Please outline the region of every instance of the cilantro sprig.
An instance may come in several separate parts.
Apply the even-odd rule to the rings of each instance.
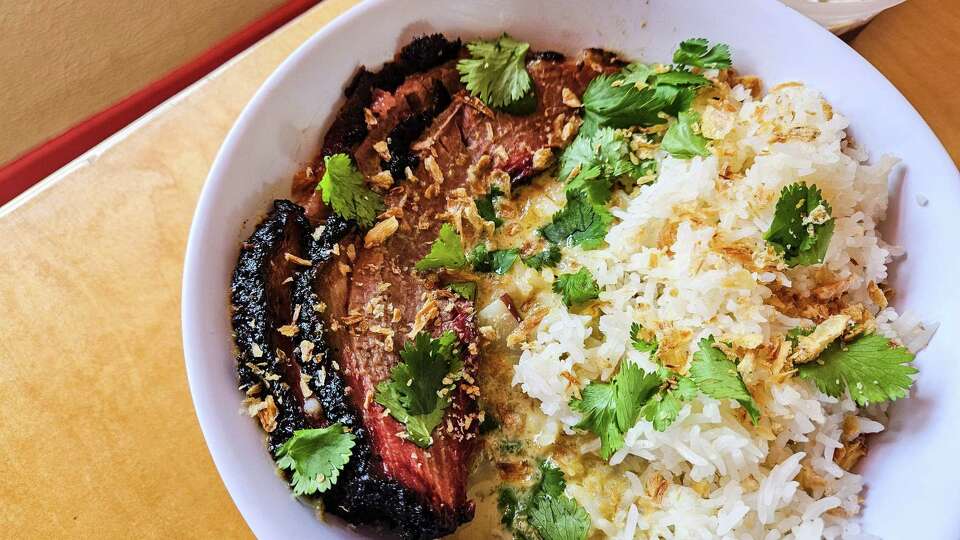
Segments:
[[[591,135],[601,127],[625,128],[632,126],[649,126],[666,122],[665,114],[674,116],[690,107],[699,89],[712,84],[704,76],[690,71],[690,67],[707,68],[726,68],[731,66],[730,50],[728,46],[721,44],[711,47],[705,39],[692,39],[681,42],[673,57],[675,65],[665,70],[654,66],[638,63],[629,64],[620,73],[596,77],[588,86],[582,98],[584,117],[581,133]]]
[[[461,269],[467,266],[467,262],[461,238],[452,225],[445,223],[441,227],[437,238],[431,245],[430,252],[415,264],[415,268],[420,271],[442,268]]]
[[[571,400],[570,408],[584,415],[575,428],[591,431],[601,439],[600,456],[607,459],[623,446],[625,433],[642,418],[650,422],[656,431],[664,431],[677,420],[684,403],[693,400],[699,392],[718,399],[734,399],[744,407],[755,424],[761,415],[737,370],[736,365],[714,346],[714,337],[699,341],[700,350],[694,354],[687,377],[662,366],[652,373],[645,373],[634,363],[622,361],[617,375],[608,383],[593,381],[581,393],[581,398]],[[631,344],[638,351],[656,354],[658,347],[656,339],[646,340],[641,337],[642,328],[635,322],[631,327]]]
[[[581,399],[573,399],[570,403],[570,407],[583,415],[582,420],[574,427],[592,432],[600,438],[601,442],[600,456],[607,461],[624,443],[624,434],[636,424],[645,403],[660,387],[662,380],[656,373],[644,373],[639,366],[630,362],[621,362],[617,375],[608,383],[594,381],[581,391]]]
[[[464,298],[468,300],[473,300],[476,298],[477,288],[477,282],[466,281],[464,282],[455,282],[447,284],[447,288]]]
[[[449,394],[462,376],[463,365],[458,348],[459,344],[453,331],[447,331],[434,340],[427,332],[421,332],[400,351],[402,362],[393,368],[389,378],[379,383],[376,388],[375,401],[387,409],[392,417],[405,425],[408,438],[418,446],[426,448],[433,443],[432,431],[442,420],[444,413],[450,402]]]
[[[564,493],[566,484],[563,472],[550,461],[541,461],[538,470],[539,478],[526,494],[519,494],[514,488],[507,486],[501,487],[498,498],[498,507],[502,513],[501,522],[514,533],[514,537],[526,540],[586,540],[591,524],[589,515],[577,501]]]
[[[552,216],[551,222],[539,229],[541,236],[553,244],[574,246],[578,245],[587,250],[599,248],[603,243],[609,226],[613,220],[613,215],[607,210],[601,206],[592,204],[580,197],[568,193],[566,206]]]
[[[493,222],[496,228],[503,224],[503,220],[498,216],[496,206],[496,199],[504,195],[503,191],[498,186],[492,186],[487,194],[474,200],[480,217],[487,221]]]
[[[589,301],[598,298],[600,289],[593,276],[587,268],[581,268],[575,273],[560,274],[553,284],[553,291],[561,295],[564,303],[569,307]]]
[[[525,68],[525,57],[531,45],[513,39],[506,34],[502,34],[499,38],[493,41],[476,41],[466,44],[471,57],[458,61],[457,68],[468,91],[491,107],[502,109],[521,101],[533,91],[532,79]]]
[[[817,264],[823,262],[834,230],[835,222],[830,204],[823,198],[820,189],[815,185],[808,186],[805,182],[798,182],[784,187],[775,208],[774,219],[764,237],[783,256],[786,263],[790,266]]]
[[[710,81],[702,76],[678,69],[661,72],[651,66],[643,64],[629,64],[619,74],[597,76],[587,87],[582,98],[584,117],[581,133],[589,136],[602,127],[624,128],[634,126],[648,126],[665,123],[664,114],[674,115],[690,106],[699,88],[710,85]]]
[[[833,397],[840,397],[846,389],[857,404],[861,406],[905,397],[913,383],[912,375],[918,372],[910,363],[915,356],[906,349],[895,345],[879,334],[866,334],[846,344],[840,338],[832,344],[814,361],[802,364],[798,368],[800,377],[814,382],[819,390]]]
[[[529,267],[537,270],[541,270],[546,267],[554,267],[560,262],[561,256],[561,249],[556,245],[552,244],[548,247],[539,253],[524,257],[521,257],[522,262]]]
[[[761,414],[738,371],[736,364],[715,346],[715,338],[711,336],[699,341],[699,350],[695,352],[689,367],[689,377],[701,392],[716,399],[731,399],[737,401],[746,410],[754,424],[758,422]]]
[[[661,148],[674,157],[681,159],[689,159],[695,156],[708,157],[711,151],[707,148],[708,139],[699,134],[697,125],[700,115],[692,111],[684,111],[679,113],[678,120],[669,127],[662,140]]]
[[[297,430],[276,452],[277,464],[280,469],[292,471],[291,484],[296,495],[309,495],[325,492],[337,482],[340,472],[350,459],[355,442],[355,434],[346,431],[341,424],[336,423],[323,428]]]
[[[637,323],[632,323],[630,331],[631,344],[636,351],[643,352],[649,352],[652,356],[658,351],[659,345],[655,334],[650,340],[643,339],[643,328]]]
[[[710,47],[709,41],[703,38],[687,39],[680,43],[673,56],[673,62],[677,64],[706,68],[716,68],[721,69],[731,67],[732,63],[730,49],[728,45],[720,43]]]
[[[321,192],[321,197],[324,203],[332,206],[334,212],[347,219],[355,220],[363,227],[369,227],[373,225],[377,216],[384,208],[382,197],[366,187],[364,178],[354,165],[351,157],[343,153],[339,153],[324,157],[325,171],[316,189]]]
[[[692,400],[697,395],[698,389],[694,380],[662,367],[655,372],[645,373],[635,364],[623,361],[615,377],[608,383],[593,381],[582,391],[580,399],[571,400],[570,408],[585,415],[574,428],[590,431],[601,439],[600,455],[604,459],[608,459],[623,446],[625,433],[635,425],[641,417],[651,422],[656,431],[665,431],[677,418],[684,402]]]
[[[492,272],[498,275],[505,275],[512,267],[519,257],[519,249],[515,248],[496,250],[488,250],[486,244],[480,243],[470,252],[467,258],[468,263],[475,271],[479,272],[488,273]]]
[[[695,382],[688,377],[682,376],[662,367],[657,373],[664,382],[657,392],[646,401],[641,410],[641,416],[652,424],[656,431],[665,431],[677,418],[684,403],[695,398],[698,390]]]
[[[659,114],[672,106],[679,95],[679,89],[675,88],[658,91],[656,86],[649,85],[638,77],[634,76],[627,80],[636,81],[636,84],[625,84],[625,74],[601,75],[593,79],[588,85],[582,97],[583,111],[583,122],[580,133],[590,136],[602,127],[624,128],[634,126],[649,126],[664,123],[664,118]],[[642,84],[646,85],[641,89],[637,88]]]
[[[635,164],[631,161],[629,144],[624,135],[615,129],[604,127],[589,135],[581,133],[562,154],[560,161],[559,179],[568,181],[568,191],[582,193],[588,201],[594,204],[606,204],[610,198],[613,185],[622,177],[636,179],[652,173],[656,166],[655,160],[644,160]]]

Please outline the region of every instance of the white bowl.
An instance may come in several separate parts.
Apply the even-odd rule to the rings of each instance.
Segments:
[[[492,36],[504,31],[532,43],[534,48],[572,52],[590,45],[622,51],[629,58],[666,61],[679,40],[700,36],[732,45],[736,68],[761,75],[768,84],[797,79],[823,91],[836,109],[851,119],[853,135],[876,157],[887,152],[903,158],[902,179],[896,182],[885,231],[887,239],[905,246],[909,255],[895,266],[892,281],[897,292],[895,306],[943,323],[931,344],[919,357],[920,374],[910,399],[896,403],[890,428],[872,442],[870,455],[862,467],[868,483],[863,520],[867,529],[890,539],[960,539],[960,438],[955,431],[960,415],[960,375],[951,346],[958,333],[960,290],[954,277],[960,267],[956,234],[960,227],[960,175],[939,141],[903,96],[867,62],[829,32],[773,0],[668,0],[588,2],[565,0],[451,2],[447,0],[375,0],[361,4],[320,30],[278,68],[243,111],[222,147],[204,187],[190,233],[184,270],[182,323],[187,370],[196,411],[214,461],[232,497],[255,534],[261,538],[352,538],[357,534],[336,523],[320,523],[309,508],[295,500],[265,451],[261,429],[250,419],[237,413],[241,397],[236,388],[228,310],[229,282],[241,240],[246,237],[273,197],[287,196],[293,171],[316,151],[318,139],[339,104],[341,90],[359,65],[378,66],[416,34],[441,31],[452,37]],[[925,207],[917,203],[924,196],[930,201]]]

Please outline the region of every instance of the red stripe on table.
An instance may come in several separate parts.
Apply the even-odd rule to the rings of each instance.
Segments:
[[[0,205],[4,204],[108,137],[227,61],[319,2],[319,0],[290,0],[214,46],[197,57],[133,94],[104,110],[97,113],[50,140],[30,150],[0,168]]]

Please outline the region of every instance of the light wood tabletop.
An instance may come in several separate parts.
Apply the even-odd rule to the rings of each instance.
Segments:
[[[0,422],[0,537],[102,537],[225,538],[250,537],[250,532],[223,487],[207,451],[193,409],[186,380],[180,336],[180,289],[183,255],[193,210],[211,162],[237,115],[270,72],[300,44],[356,0],[327,0],[0,210],[0,337],[0,394],[6,404]],[[877,18],[851,42],[898,87],[928,121],[956,161],[960,160],[960,101],[954,99],[960,76],[951,66],[960,60],[960,3],[955,0],[910,0]]]

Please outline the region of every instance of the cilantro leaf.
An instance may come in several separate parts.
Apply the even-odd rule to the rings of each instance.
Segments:
[[[523,509],[522,504],[516,490],[509,486],[503,486],[499,489],[498,498],[498,509],[502,512],[501,523],[511,529],[513,528],[515,523],[521,515]]]
[[[905,397],[914,380],[910,376],[918,372],[910,363],[915,356],[906,349],[895,345],[879,334],[866,334],[849,343],[843,343],[839,340],[830,345],[816,360],[799,366],[799,374],[801,378],[812,380],[820,391],[835,398],[841,396],[846,387],[851,397],[859,406]]]
[[[330,204],[335,212],[343,218],[357,221],[363,227],[369,227],[373,225],[377,216],[384,208],[382,197],[366,187],[363,175],[356,169],[349,155],[342,153],[324,157],[325,171],[316,189],[321,191],[321,198],[325,204]]]
[[[619,372],[609,383],[591,382],[581,393],[581,398],[571,400],[570,407],[584,416],[575,427],[589,431],[599,436],[601,441],[601,457],[606,460],[624,444],[623,436],[637,421],[645,402],[653,396],[663,382],[656,373],[645,373],[635,364],[628,362],[621,362]]]
[[[506,34],[502,34],[496,41],[477,41],[466,44],[472,58],[459,60],[457,69],[461,75],[461,80],[472,95],[478,97],[489,106],[496,108],[503,108],[521,100],[533,89],[532,80],[525,66],[525,57],[530,44],[512,39]]]
[[[513,454],[515,455],[520,454],[523,449],[523,442],[519,440],[508,439],[504,439],[499,441],[498,447],[498,451],[502,454]]]
[[[649,169],[645,162],[635,164],[631,161],[629,144],[622,133],[612,128],[601,128],[590,135],[581,133],[563,153],[560,160],[559,178],[568,180],[568,192],[582,192],[590,203],[602,205],[608,202],[613,184],[621,177],[626,176],[633,178],[638,178],[648,173]]]
[[[534,494],[537,495],[542,493],[553,496],[558,496],[562,495],[566,487],[566,483],[563,471],[551,462],[543,459],[539,464],[538,468],[539,474],[539,479],[534,488]]]
[[[355,434],[346,431],[339,422],[323,428],[297,430],[276,452],[277,464],[280,469],[292,471],[291,484],[296,495],[310,495],[324,492],[337,482],[340,472],[350,459],[355,442]]]
[[[644,404],[641,410],[641,416],[651,422],[656,431],[665,431],[676,419],[682,407],[683,402],[692,400],[697,395],[697,389],[693,380],[688,377],[684,377],[671,372],[669,376],[676,379],[675,386],[662,388]]]
[[[503,195],[503,191],[498,186],[492,186],[488,194],[482,197],[475,199],[477,210],[480,217],[487,221],[493,222],[496,228],[503,224],[503,220],[498,217],[495,203],[495,199]]]
[[[708,39],[700,38],[686,40],[680,43],[673,56],[673,63],[704,68],[729,68],[732,64],[730,49],[728,45],[720,43],[710,48]]]
[[[583,122],[580,132],[589,136],[601,127],[625,128],[636,125],[647,126],[664,123],[664,119],[658,114],[670,104],[663,94],[658,94],[654,87],[647,87],[640,90],[635,85],[623,84],[623,75],[600,75],[589,83],[581,99],[583,106]]]
[[[519,248],[514,248],[489,251],[484,243],[480,243],[472,250],[468,256],[468,262],[475,271],[487,273],[492,272],[502,276],[508,272],[519,257]]]
[[[711,81],[702,75],[693,73],[689,71],[676,69],[657,74],[654,80],[657,86],[691,87],[696,88],[711,85]]]
[[[447,284],[447,288],[468,300],[475,300],[477,289],[477,284],[474,282],[466,281],[464,282],[455,282]]]
[[[557,279],[553,284],[553,291],[561,295],[565,304],[571,306],[598,298],[600,290],[595,280],[590,272],[587,268],[582,268],[575,273],[560,274]]]
[[[536,254],[526,257],[522,257],[523,263],[536,270],[541,270],[545,267],[555,267],[559,262],[561,258],[561,250],[557,245],[551,244],[548,248]]]
[[[707,157],[711,152],[706,147],[708,140],[697,132],[695,125],[699,120],[699,114],[692,111],[679,112],[678,121],[670,126],[664,136],[661,144],[661,148],[676,158],[689,159],[695,156]]]
[[[798,182],[784,187],[775,208],[774,219],[764,237],[783,256],[786,263],[790,266],[817,264],[823,262],[834,230],[835,220],[831,217],[832,209],[829,203],[823,199],[820,189],[815,185],[807,186],[806,182]]]
[[[426,448],[434,442],[430,432],[441,422],[445,410],[450,403],[449,393],[462,375],[462,365],[455,333],[448,331],[433,340],[427,332],[420,332],[412,342],[407,342],[400,354],[402,361],[393,368],[389,378],[379,383],[376,388],[375,401],[387,409],[392,417],[406,426],[408,438],[418,446]]]
[[[659,345],[655,334],[652,339],[648,341],[642,338],[641,335],[642,327],[636,323],[632,323],[630,333],[631,343],[634,349],[640,352],[648,352],[652,355],[657,353]]]
[[[547,496],[536,497],[528,512],[528,518],[530,523],[540,534],[543,540],[586,540],[590,527],[590,518],[585,509],[574,500],[566,496]]]
[[[580,133],[589,136],[602,127],[624,128],[637,125],[648,126],[665,123],[665,118],[660,114],[664,112],[674,115],[688,108],[696,94],[698,88],[712,84],[705,77],[675,68],[660,74],[651,66],[635,63],[627,66],[618,74],[599,76],[592,80],[582,96],[584,120]]]
[[[591,135],[579,135],[561,155],[559,177],[563,179],[568,179],[577,167],[584,171],[596,165],[600,167],[604,175],[614,178],[624,175],[636,173],[639,167],[631,162],[629,156],[629,144],[622,133],[612,128],[601,128]]]
[[[613,215],[604,208],[591,204],[580,197],[571,197],[568,193],[568,199],[565,207],[553,215],[551,223],[544,226],[539,229],[541,235],[550,242],[556,244],[563,244],[572,246],[579,245],[585,250],[596,249],[602,245],[608,227],[613,221]]]
[[[656,73],[656,69],[652,65],[640,63],[630,63],[621,70],[621,79],[623,85],[633,86],[641,89],[648,84],[652,76]]]
[[[701,392],[716,399],[732,399],[740,403],[748,413],[753,423],[757,424],[761,414],[739,373],[736,364],[725,355],[722,351],[715,347],[715,341],[714,336],[699,341],[699,351],[694,354],[689,369],[689,376]]]
[[[509,248],[511,249],[499,250],[490,251],[491,262],[491,266],[494,272],[499,275],[503,275],[508,272],[519,257],[519,248]]]
[[[603,171],[599,166],[594,166],[581,171],[573,178],[568,182],[567,189],[568,197],[577,198],[582,198],[597,207],[603,208],[612,195],[612,179],[604,176]]]
[[[467,265],[467,261],[460,236],[450,224],[444,223],[441,227],[437,238],[432,244],[429,253],[415,264],[417,270],[422,271],[440,268],[461,269]]]
[[[519,495],[515,489],[509,486],[501,486],[498,496],[498,507],[502,513],[501,523],[514,533],[514,538],[525,540],[586,540],[590,527],[590,517],[576,500],[565,495],[564,491],[566,485],[563,472],[548,460],[540,461],[538,469],[539,478],[524,496]]]

